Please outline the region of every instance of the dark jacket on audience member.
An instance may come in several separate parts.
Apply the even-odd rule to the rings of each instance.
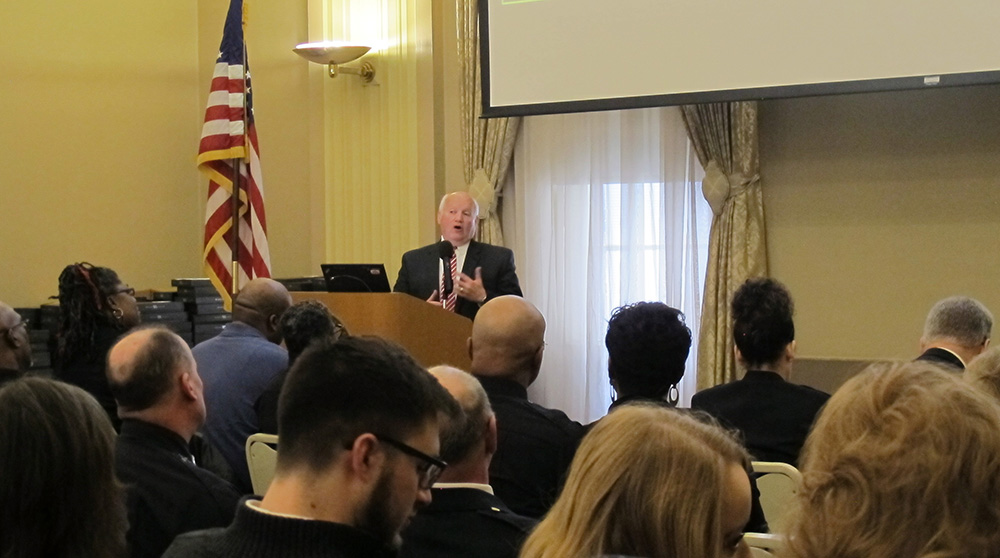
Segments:
[[[965,369],[965,365],[960,358],[950,351],[941,348],[933,347],[923,352],[916,360],[919,361],[925,361],[939,364],[954,371],[961,371]]]
[[[127,538],[132,558],[160,557],[176,536],[189,531],[227,525],[231,522],[241,495],[232,485],[194,463],[188,445],[181,436],[163,427],[138,420],[126,419],[122,424],[115,451],[115,464],[118,477],[126,485],[129,527]]]
[[[400,558],[516,558],[527,535],[537,522],[533,519],[515,514],[497,497],[477,488],[451,487],[432,489],[432,503],[419,511],[402,534],[404,540]]]
[[[95,326],[92,351],[89,356],[78,354],[69,354],[62,357],[56,356],[54,363],[54,377],[59,380],[79,387],[91,394],[106,411],[116,431],[120,430],[121,421],[117,413],[117,404],[111,392],[105,373],[106,357],[111,348],[117,341],[124,331],[110,325],[102,325]],[[53,355],[59,355],[56,350]]]
[[[499,378],[477,376],[487,393],[497,421],[498,447],[490,466],[490,483],[499,498],[518,514],[534,518],[541,518],[553,504],[564,482],[567,471],[585,431],[583,426],[567,417],[562,411],[546,408],[528,401],[526,388],[516,382]]]
[[[810,387],[787,382],[777,373],[765,371],[748,371],[743,379],[701,391],[692,397],[692,409],[705,411],[720,421],[724,426],[739,430],[744,438],[747,449],[756,461],[782,462],[797,466],[800,451],[817,415],[830,396],[823,392]]]
[[[244,502],[238,506],[235,519],[229,527],[212,529],[190,533],[178,537],[162,558],[392,558],[398,554],[363,531],[346,525],[324,521],[292,518],[268,514],[250,507]]]

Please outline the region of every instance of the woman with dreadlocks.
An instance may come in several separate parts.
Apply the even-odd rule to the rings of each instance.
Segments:
[[[116,404],[108,386],[104,370],[107,352],[122,334],[140,322],[140,318],[134,290],[126,285],[113,270],[84,263],[77,263],[66,267],[59,276],[60,317],[56,338],[55,374],[58,379],[79,386],[93,395],[107,412],[116,428],[119,424]]]

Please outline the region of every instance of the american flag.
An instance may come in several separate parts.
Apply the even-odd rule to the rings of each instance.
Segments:
[[[270,277],[270,264],[258,143],[253,114],[250,75],[247,63],[244,39],[245,11],[243,0],[231,0],[209,96],[197,160],[199,169],[209,177],[208,201],[206,206],[204,244],[204,268],[210,279],[225,301],[226,308],[231,308],[233,282],[232,275],[234,225],[232,195],[234,184],[234,165],[239,169],[238,188],[239,203],[238,236],[238,289],[255,277]]]

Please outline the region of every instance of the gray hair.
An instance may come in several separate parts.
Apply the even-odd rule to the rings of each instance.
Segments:
[[[494,414],[487,395],[479,381],[471,374],[455,367],[440,365],[429,368],[429,372],[437,378],[445,376],[457,379],[461,387],[454,391],[449,390],[463,412],[459,416],[452,416],[441,432],[440,454],[442,459],[450,463],[458,463],[468,456],[475,446],[482,440],[486,426]]]
[[[950,339],[966,347],[976,347],[982,345],[990,338],[993,321],[993,317],[989,310],[977,300],[963,296],[954,296],[939,301],[932,308],[926,319],[923,336],[924,340],[929,341],[936,339]]]

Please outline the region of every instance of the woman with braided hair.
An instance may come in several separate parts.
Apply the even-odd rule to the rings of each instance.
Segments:
[[[108,413],[114,425],[118,427],[117,407],[109,389],[104,370],[107,351],[122,334],[139,323],[140,319],[133,289],[127,286],[112,269],[84,263],[68,265],[59,276],[60,318],[56,335],[55,374],[58,379],[79,386],[93,395]]]

